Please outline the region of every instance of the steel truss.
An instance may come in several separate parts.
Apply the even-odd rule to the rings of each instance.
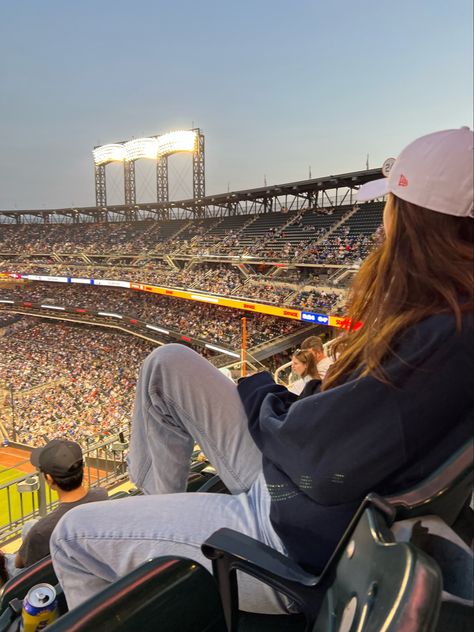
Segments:
[[[93,207],[42,210],[0,211],[0,223],[40,223],[111,222],[152,219],[176,219],[200,217],[223,217],[233,215],[245,215],[275,212],[298,211],[321,208],[336,208],[343,205],[352,205],[355,199],[354,195],[357,188],[364,183],[380,177],[380,168],[327,177],[220,194],[200,198],[177,201],[155,202],[137,205],[135,201],[134,177],[133,187],[128,194],[133,201],[126,205],[117,205],[99,208]],[[132,167],[134,176],[134,162]]]
[[[205,140],[204,133],[203,135],[198,127],[195,131],[197,134],[197,146],[193,154],[193,199],[199,201],[205,197]]]
[[[102,208],[107,206],[106,191],[106,173],[105,164],[95,165],[95,190],[96,204],[97,208]]]
[[[135,172],[135,161],[131,160],[132,161],[124,161],[124,197],[126,206],[135,205],[136,203],[136,195]]]
[[[156,169],[157,193],[157,203],[164,203],[168,202],[169,198],[168,168],[168,157],[164,155],[161,159],[157,160]]]

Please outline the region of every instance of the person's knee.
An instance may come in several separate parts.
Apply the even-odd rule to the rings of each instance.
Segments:
[[[144,371],[151,372],[162,369],[170,369],[175,370],[176,368],[183,367],[183,362],[186,362],[191,356],[195,356],[196,352],[183,345],[176,343],[169,343],[153,350],[147,357],[143,366]]]

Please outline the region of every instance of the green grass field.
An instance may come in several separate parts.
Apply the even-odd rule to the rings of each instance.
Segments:
[[[28,493],[20,494],[17,490],[15,485],[6,488],[0,489],[0,529],[6,525],[11,521],[16,521],[33,510],[33,496],[35,496],[36,507],[38,502],[36,493]],[[25,475],[21,470],[9,469],[0,471],[0,486]],[[56,493],[52,497],[56,499]],[[47,497],[49,501],[49,493]]]

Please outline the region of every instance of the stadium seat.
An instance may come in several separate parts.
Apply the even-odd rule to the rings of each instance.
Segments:
[[[352,522],[322,576],[318,579],[305,573],[295,564],[259,543],[239,534],[224,529],[224,535],[214,534],[203,546],[204,553],[212,558],[217,574],[220,569],[219,580],[227,621],[231,622],[231,629],[236,629],[235,622],[239,615],[237,609],[237,588],[232,577],[232,565],[247,563],[252,575],[259,577],[264,581],[275,572],[271,560],[278,557],[277,566],[283,574],[283,582],[290,582],[290,588],[295,588],[292,582],[296,581],[297,591],[304,603],[306,596],[309,600],[308,612],[300,605],[310,622],[319,607],[327,579],[331,574],[328,569],[337,560],[362,509],[358,513]],[[439,517],[447,524],[456,526],[456,520],[470,498],[473,485],[473,441],[470,440],[454,453],[446,462],[419,484],[401,494],[394,495],[383,499],[373,493],[368,496],[362,506],[372,505],[382,509],[388,527],[396,520],[407,520],[431,514]],[[468,603],[453,605],[448,602],[442,604],[441,615],[445,628],[438,627],[439,631],[470,629],[461,626],[460,621],[465,626],[472,614],[472,610]],[[273,586],[278,589],[281,578],[275,575]],[[457,558],[464,553],[455,546]],[[429,553],[435,552],[435,547],[430,543]],[[461,597],[470,592],[467,586]],[[298,603],[297,595],[290,595]],[[469,583],[469,574],[464,580]],[[437,572],[441,572],[436,564]]]
[[[200,461],[202,462],[193,462],[190,468],[190,472],[195,472],[199,473],[200,472],[207,467],[209,467],[209,462],[205,461]]]
[[[412,544],[395,542],[389,528],[394,510],[382,499],[374,495],[364,501],[342,538],[336,550],[319,578],[306,572],[291,560],[263,544],[228,529],[220,529],[203,544],[203,553],[213,561],[214,573],[218,582],[229,632],[244,631],[242,623],[253,618],[248,612],[244,618],[238,610],[237,569],[261,580],[287,596],[305,616],[306,626],[297,620],[293,629],[317,632],[337,630],[357,630],[361,632],[403,632],[427,632],[436,630],[442,590],[441,574],[437,564]],[[260,616],[259,631],[273,630],[272,622]],[[295,615],[285,617],[289,623]]]
[[[474,477],[474,442],[472,438],[453,454],[447,461],[423,481],[412,488],[400,494],[389,496],[384,499],[396,510],[396,520],[409,519],[424,515],[437,515],[448,525],[453,525],[458,517],[463,507],[470,498],[473,489]]]
[[[67,608],[62,590],[59,586],[52,564],[51,557],[47,556],[31,566],[25,569],[16,576],[12,578],[5,584],[0,592],[0,632],[12,631],[17,629],[16,624],[18,623],[21,611],[23,598],[32,587],[40,583],[49,583],[56,587],[59,605],[59,609],[61,613],[66,612]]]
[[[201,493],[226,493],[226,494],[230,493],[218,474],[214,474],[196,490]]]
[[[47,628],[51,632],[106,632],[154,632],[158,630],[162,632],[225,632],[225,626],[222,609],[215,581],[209,572],[197,563],[187,559],[171,557],[160,557],[146,563],[83,604],[61,617]]]
[[[18,598],[22,599],[30,588],[36,584],[46,582],[54,585],[58,581],[54,572],[52,564],[51,557],[48,556],[23,570],[17,575],[8,580],[0,591],[0,613],[2,613],[12,599]]]

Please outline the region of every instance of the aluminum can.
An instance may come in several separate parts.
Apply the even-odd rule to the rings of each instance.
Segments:
[[[45,629],[47,626],[58,618],[58,602],[55,589],[51,584],[43,583],[34,586],[28,592],[23,602],[21,627],[20,628],[21,632],[39,632]]]

